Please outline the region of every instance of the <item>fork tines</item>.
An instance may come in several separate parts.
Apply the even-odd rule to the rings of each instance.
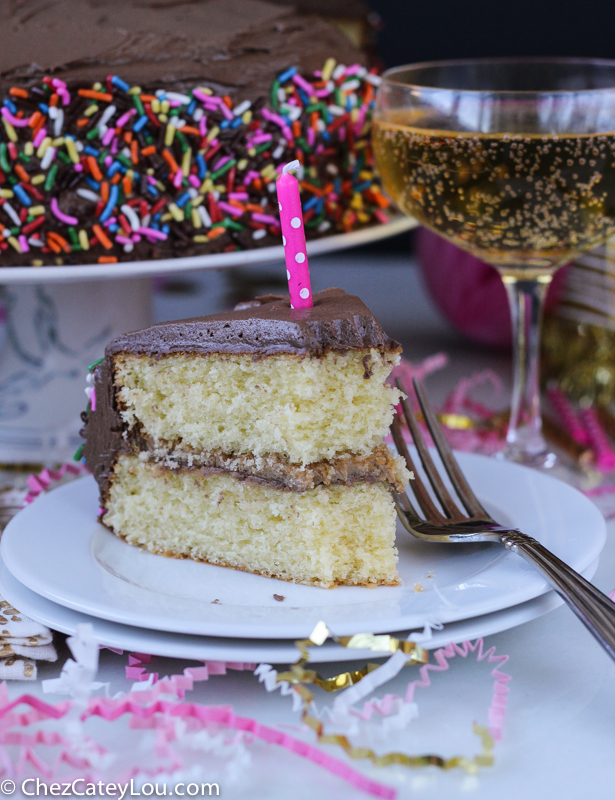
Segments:
[[[392,431],[393,437],[398,450],[415,476],[411,486],[417,502],[428,521],[441,524],[452,521],[463,521],[467,519],[446,487],[430,454],[409,401],[405,397],[400,401],[404,416],[425,473],[441,507],[441,512],[436,506],[416,470],[411,456],[403,438],[399,419],[394,420]],[[430,405],[424,388],[418,380],[414,379],[413,384],[427,427],[440,458],[458,497],[469,516],[489,519],[489,515],[479,502],[460,469],[433,410]],[[397,500],[405,513],[418,517],[407,497],[398,495]],[[401,382],[398,378],[395,383],[400,390],[405,391]]]

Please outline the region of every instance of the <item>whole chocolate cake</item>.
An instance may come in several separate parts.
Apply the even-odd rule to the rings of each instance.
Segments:
[[[314,295],[314,308],[293,310],[287,298],[267,296],[228,313],[158,325],[119,337],[108,345],[103,361],[93,366],[93,386],[83,432],[85,462],[99,483],[103,523],[120,536],[153,552],[196,559],[280,578],[327,587],[339,584],[397,584],[394,507],[390,490],[403,491],[408,475],[401,459],[394,457],[384,442],[400,392],[385,383],[402,349],[388,337],[360,299],[335,288]]]
[[[374,179],[368,132],[377,76],[366,67],[364,54],[334,25],[322,18],[258,0],[17,0],[0,4],[0,90],[2,97],[0,135],[0,265],[45,265],[154,259],[274,245],[281,241],[274,184],[282,164],[297,158],[302,163],[301,190],[308,238],[385,222],[387,202]]]

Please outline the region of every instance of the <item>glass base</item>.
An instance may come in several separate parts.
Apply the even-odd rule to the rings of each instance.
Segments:
[[[544,450],[537,452],[530,452],[513,444],[508,444],[505,449],[497,454],[498,459],[510,461],[529,467],[537,469],[551,469],[557,462],[557,458],[556,454],[550,451],[546,445]]]

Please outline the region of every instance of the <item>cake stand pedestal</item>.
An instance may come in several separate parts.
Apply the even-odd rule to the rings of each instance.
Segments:
[[[107,342],[124,332],[148,326],[151,322],[153,276],[180,272],[227,268],[284,261],[282,246],[222,254],[165,260],[36,268],[30,266],[0,269],[0,294],[4,319],[0,329],[0,463],[5,465],[30,464],[52,466],[71,459],[80,443],[81,413],[88,402],[85,394],[87,366],[102,356]],[[387,224],[351,233],[326,237],[308,243],[308,256],[315,256],[382,239],[408,230],[417,223],[405,217],[397,217]]]

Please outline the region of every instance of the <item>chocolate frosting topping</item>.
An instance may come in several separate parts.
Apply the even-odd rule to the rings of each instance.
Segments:
[[[374,348],[389,351],[401,351],[400,345],[388,337],[369,310],[357,296],[349,295],[339,289],[331,288],[313,295],[313,309],[292,310],[288,298],[274,295],[258,298],[248,307],[204,317],[157,324],[149,328],[120,336],[107,346],[106,355],[110,356],[121,351],[154,356],[183,352],[206,354],[211,353],[227,353],[265,355],[280,353],[306,354],[319,356],[332,350],[343,351],[354,349]]]
[[[0,86],[27,84],[49,73],[69,83],[90,84],[115,73],[131,84],[150,88],[165,84],[187,85],[199,81],[223,87],[239,100],[266,94],[275,75],[292,65],[309,72],[321,67],[325,59],[333,53],[340,61],[348,64],[365,59],[338,28],[317,17],[296,13],[295,9],[257,0],[6,0],[0,4]]]
[[[104,359],[95,369],[96,410],[87,416],[82,435],[86,440],[84,454],[87,465],[99,484],[103,506],[108,484],[118,454],[133,452],[133,446],[117,407],[113,371],[113,355],[124,352],[153,357],[174,353],[205,354],[217,353],[238,354],[252,354],[257,357],[286,353],[317,357],[329,352],[373,348],[385,352],[401,352],[401,346],[387,335],[369,310],[358,297],[346,294],[343,290],[332,288],[313,295],[314,306],[310,309],[292,310],[287,297],[273,296],[261,297],[232,311],[199,318],[163,323],[118,337],[107,346]]]

